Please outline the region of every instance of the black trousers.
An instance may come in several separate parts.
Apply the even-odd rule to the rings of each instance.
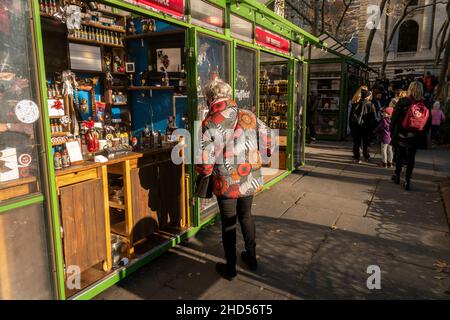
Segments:
[[[397,149],[397,155],[396,168],[395,172],[397,176],[401,174],[404,163],[406,163],[407,167],[405,175],[405,180],[410,180],[415,166],[416,147],[410,147],[398,146]]]
[[[353,144],[353,155],[354,159],[359,160],[360,158],[360,150],[361,144],[363,147],[363,156],[366,158],[370,157],[369,156],[369,152],[368,150],[370,142],[370,135],[363,130],[352,130]]]
[[[254,253],[256,245],[255,240],[255,226],[251,215],[251,211],[253,199],[253,195],[248,197],[246,197],[235,199],[229,199],[219,198],[218,203],[220,211],[222,224],[222,238],[226,261],[229,266],[234,268],[236,264],[236,220],[239,219],[245,243],[245,249],[250,253]]]

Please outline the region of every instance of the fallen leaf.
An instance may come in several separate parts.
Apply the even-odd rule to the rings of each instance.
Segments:
[[[440,269],[444,269],[448,267],[450,265],[445,261],[438,260],[434,265],[433,263],[433,266]]]

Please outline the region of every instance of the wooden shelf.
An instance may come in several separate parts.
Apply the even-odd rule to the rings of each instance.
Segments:
[[[70,132],[55,132],[50,134],[52,135],[50,136],[57,137],[61,137],[66,136],[70,134]]]
[[[26,178],[21,178],[5,182],[0,182],[0,190],[3,189],[19,186],[24,184],[33,183],[37,181],[37,178],[35,177],[30,177]]]
[[[165,37],[173,35],[182,35],[186,34],[184,30],[171,30],[173,31],[156,32],[152,32],[144,33],[140,34],[128,35],[123,38],[126,40],[131,40],[148,38]]]
[[[120,48],[124,48],[124,46],[122,45],[111,44],[109,43],[101,42],[94,40],[85,39],[72,37],[68,37],[67,39],[72,42],[76,42],[86,44],[92,44],[105,46],[112,47]]]
[[[107,14],[113,16],[125,18],[126,17],[130,15],[128,14],[123,14],[114,12],[110,12],[106,10],[99,9],[96,11],[103,13],[103,14]]]
[[[82,22],[81,24],[85,26],[92,27],[93,27],[106,30],[116,32],[125,34],[126,33],[126,29],[122,27],[118,27],[106,26],[99,22],[95,22],[91,21],[92,22]],[[60,23],[62,23],[54,17],[53,16],[53,15],[42,12],[40,12],[40,16],[42,17],[51,19]]]
[[[109,201],[109,206],[116,209],[125,210],[125,204],[121,204],[113,201]]]
[[[86,23],[87,22],[82,22],[82,25],[90,27],[92,27],[106,30],[116,32],[125,34],[126,32],[125,28],[118,27],[106,26],[100,23],[94,22],[90,21],[92,22]]]
[[[111,105],[116,106],[126,106],[129,104],[127,103],[114,103]]]
[[[170,86],[166,87],[160,86],[131,86],[127,89],[130,90],[165,90],[172,90],[176,87]]]

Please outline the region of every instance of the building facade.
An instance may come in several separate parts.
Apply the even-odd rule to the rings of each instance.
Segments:
[[[387,58],[386,73],[386,78],[393,78],[396,74],[404,72],[425,73],[429,71],[433,74],[438,75],[440,69],[434,65],[436,50],[436,38],[439,30],[445,21],[446,17],[445,5],[442,1],[430,0],[417,0],[415,5],[410,9],[415,9],[410,15],[406,17],[398,29],[391,44],[389,54]],[[392,0],[388,2],[388,14],[384,11],[380,18],[380,27],[377,31],[372,44],[369,65],[375,70],[381,70],[385,46],[395,24],[401,11],[401,0]],[[367,40],[370,30],[367,26],[368,20],[372,14],[370,6],[377,6],[382,1],[376,0],[361,0],[359,26],[360,26],[359,37],[358,54],[364,56]]]

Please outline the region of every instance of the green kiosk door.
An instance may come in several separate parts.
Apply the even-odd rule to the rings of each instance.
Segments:
[[[295,63],[294,104],[294,168],[300,167],[305,161],[304,144],[305,122],[304,116],[305,116],[303,91],[304,89],[304,70],[303,66],[300,62],[296,61]]]
[[[9,299],[52,299],[56,297],[50,240],[51,231],[46,201],[47,196],[45,179],[46,175],[42,130],[43,116],[37,88],[37,67],[34,43],[34,29],[32,25],[32,2],[28,0],[3,0],[0,9],[0,300]]]

